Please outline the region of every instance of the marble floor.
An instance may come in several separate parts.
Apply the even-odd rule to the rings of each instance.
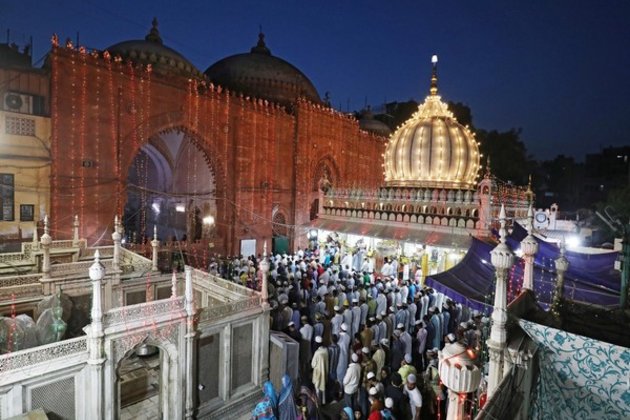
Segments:
[[[161,419],[161,415],[159,413],[159,395],[155,395],[152,397],[141,401],[135,404],[126,407],[122,409],[120,419],[123,420],[150,420]]]

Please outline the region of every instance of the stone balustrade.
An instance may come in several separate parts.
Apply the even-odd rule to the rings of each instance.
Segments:
[[[6,372],[27,368],[32,369],[35,364],[47,363],[70,356],[84,354],[87,360],[87,341],[86,337],[82,336],[76,338],[53,343],[1,355],[0,356],[0,378],[9,376]],[[0,385],[2,385],[2,380],[0,379]]]

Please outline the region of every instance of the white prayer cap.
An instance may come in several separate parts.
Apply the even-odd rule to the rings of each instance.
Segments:
[[[392,306],[390,306],[389,309],[389,311],[394,312],[395,312],[395,308]]]
[[[389,340],[386,338],[384,338],[380,340],[380,343],[383,345],[388,346],[389,344]]]
[[[381,316],[385,317],[387,315],[386,311],[381,311]]]
[[[415,384],[417,379],[416,378],[415,374],[412,373],[407,376],[407,382]]]
[[[393,399],[388,397],[388,398],[385,399],[385,407],[389,409],[393,408],[394,404],[394,403]]]
[[[398,323],[396,328],[398,329],[402,329],[404,328],[404,324],[400,323]]]
[[[368,354],[369,354],[369,349],[367,347],[363,347],[361,351],[363,352],[361,353]]]
[[[357,298],[353,298],[352,301],[352,303],[358,303],[358,299]]]
[[[422,321],[420,320],[415,320],[414,325],[418,325],[422,324]]]
[[[348,327],[346,323],[342,323],[340,327],[342,331],[347,331],[348,329]]]
[[[340,311],[340,307],[337,305],[335,305],[333,309],[335,310],[333,311]]]
[[[368,380],[374,378],[375,376],[374,372],[368,372],[367,377]]]
[[[411,354],[407,353],[406,353],[404,357],[405,362],[408,364],[410,364],[412,362],[412,358]]]
[[[355,353],[353,353],[351,357],[351,360],[356,363],[359,359],[358,360],[358,355]]]
[[[375,387],[371,387],[369,390],[369,395],[373,396],[377,395],[378,392],[376,388]]]
[[[291,326],[295,326],[295,323],[292,321],[288,323],[289,328]]]
[[[322,343],[322,337],[320,336],[316,336],[315,338],[315,342],[318,343]]]
[[[456,341],[456,337],[455,334],[451,333],[449,333],[446,338],[447,338],[447,339],[450,343],[454,343]]]

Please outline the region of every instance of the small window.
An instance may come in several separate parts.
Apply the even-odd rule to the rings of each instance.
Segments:
[[[34,205],[32,204],[22,204],[24,205],[20,205],[20,221],[34,221]]]
[[[0,207],[2,211],[0,221],[14,221],[14,174],[0,174]]]

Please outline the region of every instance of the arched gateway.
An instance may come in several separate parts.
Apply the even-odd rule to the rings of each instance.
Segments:
[[[142,242],[153,235],[153,227],[157,226],[158,237],[173,240],[193,240],[207,239],[214,233],[214,221],[217,217],[217,204],[215,176],[207,156],[194,136],[179,128],[167,130],[150,137],[148,142],[139,149],[128,170],[126,184],[126,200],[123,219],[127,239],[132,242]]]

